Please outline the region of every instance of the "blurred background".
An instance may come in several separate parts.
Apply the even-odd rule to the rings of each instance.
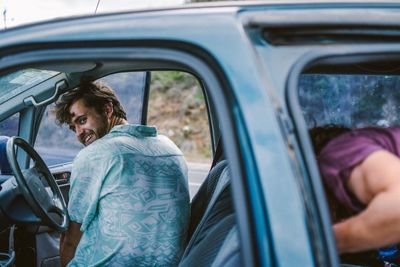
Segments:
[[[161,7],[176,6],[182,5],[187,3],[200,2],[210,2],[210,0],[0,0],[1,16],[0,28],[5,29],[29,23],[58,18],[82,15],[105,13],[120,11]]]

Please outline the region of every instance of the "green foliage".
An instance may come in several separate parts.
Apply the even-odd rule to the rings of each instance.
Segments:
[[[156,71],[152,73],[152,89],[159,90],[164,92],[172,88],[178,88],[183,90],[187,90],[195,86],[199,86],[198,82],[196,78],[190,74],[184,72],[176,71]]]
[[[178,145],[187,159],[197,161],[209,161],[212,157],[210,133],[208,123],[207,111],[204,96],[200,84],[194,76],[188,73],[173,71],[157,71],[152,73],[151,88],[149,98],[148,123],[152,125],[156,125],[160,133],[166,135]]]

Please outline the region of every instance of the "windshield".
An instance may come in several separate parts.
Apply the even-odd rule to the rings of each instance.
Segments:
[[[7,75],[0,77],[0,86],[1,90],[0,99],[0,104],[25,91],[45,81],[50,78],[54,77],[56,75],[60,73],[58,72],[45,70],[33,69],[25,69],[15,72],[11,73]]]

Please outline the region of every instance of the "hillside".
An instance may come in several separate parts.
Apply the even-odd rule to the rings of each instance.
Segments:
[[[208,162],[212,156],[210,136],[206,107],[203,94],[200,86],[196,79],[192,75],[180,72],[171,71],[167,72],[162,72],[152,72],[151,87],[149,99],[149,103],[148,124],[157,126],[160,133],[168,136],[181,148],[188,160]]]

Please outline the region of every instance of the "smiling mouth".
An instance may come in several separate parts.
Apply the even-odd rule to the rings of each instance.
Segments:
[[[86,146],[93,142],[95,140],[95,136],[94,133],[89,133],[91,134],[86,135],[84,139],[84,143]]]

